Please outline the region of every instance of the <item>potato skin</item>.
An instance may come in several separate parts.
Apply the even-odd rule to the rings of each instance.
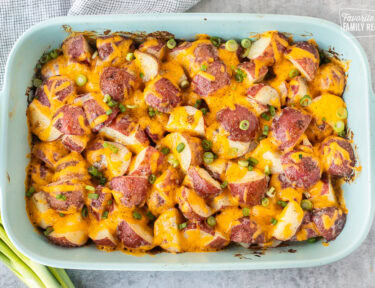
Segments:
[[[231,241],[238,243],[249,244],[257,244],[264,243],[266,242],[266,238],[264,232],[258,233],[257,233],[259,229],[261,229],[259,225],[248,217],[244,217],[239,219],[238,218],[239,224],[235,225],[231,228],[231,235],[230,237]]]
[[[123,243],[125,247],[130,248],[138,248],[142,246],[148,246],[152,244],[145,239],[138,235],[126,221],[121,221],[117,228],[116,233],[117,236],[119,240]]]
[[[91,61],[91,50],[89,46],[87,41],[82,34],[77,35],[69,37],[63,42],[62,47],[63,52],[66,57],[74,61],[77,61],[82,63],[89,64]]]
[[[312,220],[315,223],[316,227],[322,237],[323,236],[327,241],[331,241],[337,238],[344,228],[346,221],[346,215],[340,208],[332,207],[329,207],[313,211]],[[329,223],[330,222],[334,221],[330,227],[327,227],[325,223],[325,218],[330,219]]]
[[[339,137],[332,136],[327,138],[322,142],[321,147],[321,152],[323,156],[323,165],[328,174],[339,177],[351,177],[353,174],[356,161],[353,149],[349,141],[343,138]]]
[[[210,176],[207,171],[202,168],[198,167],[190,167],[188,171],[187,172],[187,176],[188,180],[191,184],[192,188],[198,193],[198,195],[204,198],[211,198],[216,196],[222,192],[222,190],[219,183]]]
[[[342,95],[346,84],[346,80],[345,73],[341,67],[333,63],[328,63],[320,66],[318,70],[315,78],[313,84],[315,94],[318,95],[322,93],[330,93],[338,96]]]
[[[268,178],[264,175],[265,176],[255,180],[248,179],[250,180],[243,182],[233,183],[229,182],[228,186],[231,193],[233,197],[238,198],[239,203],[245,205],[251,206],[258,205],[263,197],[267,190],[268,184]]]
[[[136,206],[143,206],[146,200],[148,188],[148,181],[146,177],[140,176],[120,176],[112,178],[109,184],[110,189],[119,192],[119,198],[118,204],[124,205],[125,207],[132,208]]]

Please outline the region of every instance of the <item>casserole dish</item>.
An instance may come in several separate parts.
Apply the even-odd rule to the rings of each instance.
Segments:
[[[172,14],[139,16],[135,15],[103,16],[67,17],[53,19],[34,26],[18,40],[9,57],[6,69],[4,87],[1,103],[1,162],[0,166],[2,201],[2,214],[5,227],[11,239],[20,251],[37,262],[56,267],[84,269],[131,270],[228,270],[300,267],[322,265],[342,258],[358,247],[365,238],[372,223],[374,202],[371,192],[371,163],[373,159],[370,128],[373,117],[369,112],[373,105],[374,97],[371,87],[371,79],[367,59],[357,41],[334,24],[318,19],[289,16],[233,14],[224,15],[214,14]],[[29,162],[28,155],[30,151],[25,113],[27,102],[23,93],[29,85],[34,66],[42,53],[48,49],[57,47],[67,35],[61,26],[67,23],[74,31],[92,30],[101,33],[108,29],[112,31],[144,31],[149,32],[165,30],[175,34],[177,38],[193,38],[196,31],[226,38],[246,38],[250,32],[262,32],[268,30],[277,30],[291,33],[296,41],[314,37],[321,48],[328,49],[331,44],[342,58],[351,60],[347,87],[344,96],[348,107],[350,128],[354,133],[354,140],[358,147],[358,157],[362,167],[362,171],[353,184],[343,186],[346,201],[349,212],[346,227],[339,238],[325,247],[319,243],[308,245],[296,245],[268,250],[262,257],[255,257],[251,251],[243,248],[233,247],[217,253],[188,253],[173,255],[164,253],[137,257],[117,252],[109,253],[97,251],[92,247],[69,250],[51,245],[35,232],[29,222],[24,207],[24,190],[25,168]],[[190,31],[186,31],[186,23],[189,23]],[[359,102],[356,97],[362,97]]]

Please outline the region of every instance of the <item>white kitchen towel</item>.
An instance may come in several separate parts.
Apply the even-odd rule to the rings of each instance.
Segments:
[[[4,69],[8,55],[14,43],[21,34],[31,26],[46,19],[66,15],[88,15],[111,14],[138,13],[161,13],[184,12],[199,2],[201,0],[0,0],[0,89],[3,84]]]

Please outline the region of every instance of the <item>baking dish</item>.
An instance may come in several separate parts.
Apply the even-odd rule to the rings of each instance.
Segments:
[[[341,259],[349,254],[363,242],[371,226],[374,212],[374,198],[371,193],[372,187],[372,163],[375,157],[372,153],[373,132],[370,127],[375,118],[370,112],[375,103],[375,98],[371,88],[371,78],[367,58],[362,48],[354,38],[335,24],[319,19],[294,16],[235,14],[160,14],[156,15],[127,15],[64,17],[52,19],[32,27],[17,41],[8,59],[3,90],[1,94],[0,180],[2,197],[1,208],[4,225],[9,236],[18,249],[33,260],[51,266],[66,268],[112,270],[232,270],[301,267],[322,265]],[[344,194],[349,212],[346,227],[340,236],[327,247],[319,243],[307,245],[296,244],[292,246],[270,249],[258,257],[250,250],[239,247],[232,247],[223,251],[211,253],[185,253],[176,255],[163,253],[138,257],[119,252],[106,253],[90,247],[69,250],[49,244],[42,236],[35,232],[27,217],[25,209],[24,190],[25,168],[29,161],[28,129],[26,123],[26,100],[25,91],[31,80],[35,64],[45,50],[58,47],[67,35],[62,26],[66,24],[76,31],[87,30],[101,32],[106,30],[117,31],[144,31],[149,32],[165,30],[175,34],[177,38],[193,38],[196,33],[205,33],[226,38],[243,38],[248,36],[250,32],[261,32],[269,30],[277,30],[291,33],[296,41],[314,37],[320,47],[327,49],[333,46],[335,50],[342,58],[351,60],[347,87],[344,95],[349,111],[349,127],[354,133],[354,140],[358,147],[358,156],[363,170],[354,182],[343,186]]]

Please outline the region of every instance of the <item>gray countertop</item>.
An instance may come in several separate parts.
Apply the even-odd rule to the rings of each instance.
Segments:
[[[340,287],[375,287],[375,246],[373,242],[375,238],[375,224],[361,247],[347,257],[333,264],[315,268],[249,271],[192,272],[124,272],[68,270],[68,272],[77,287],[109,287],[113,288],[120,287],[196,287],[265,287],[269,288],[294,287]],[[375,2],[371,0],[321,0],[309,1],[287,0],[202,0],[202,2],[193,8],[190,12],[224,12],[288,14],[318,17],[339,23],[339,8],[355,8],[375,9]],[[22,283],[4,266],[0,263],[0,287],[23,287]],[[361,38],[359,39],[368,55],[373,76],[375,69],[375,61],[372,57],[371,51],[375,51],[375,31],[373,37]]]

